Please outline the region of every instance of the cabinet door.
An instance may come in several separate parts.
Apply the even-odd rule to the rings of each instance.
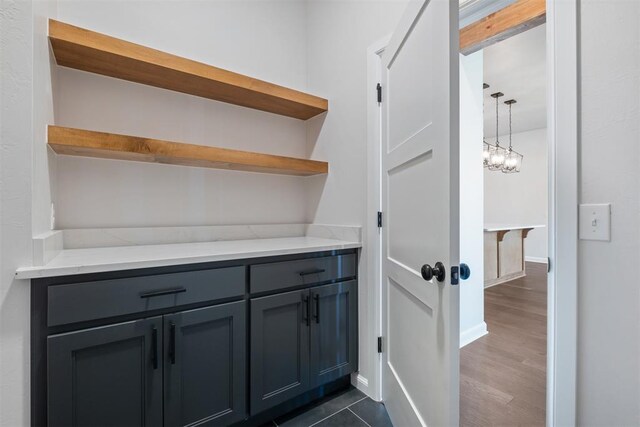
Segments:
[[[357,288],[355,280],[341,283],[323,286],[311,289],[311,323],[310,378],[312,387],[318,386],[341,377],[357,370],[358,357],[357,350]]]
[[[309,290],[304,290],[251,299],[251,414],[255,414],[305,392],[309,389]]]
[[[165,426],[206,425],[214,426],[227,425],[245,418],[246,412],[246,303],[243,301],[176,313],[164,316],[165,370]]]
[[[48,341],[48,426],[162,426],[162,358],[160,348],[162,336],[162,324],[161,317],[145,319],[51,336]]]

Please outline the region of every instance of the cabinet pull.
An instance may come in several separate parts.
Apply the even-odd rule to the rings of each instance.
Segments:
[[[152,345],[151,357],[152,365],[154,370],[158,368],[158,332],[156,327],[154,326],[152,329],[152,334],[151,347]]]
[[[188,291],[183,287],[179,287],[181,288],[168,289],[148,292],[140,294],[140,298],[148,298],[158,296],[159,296],[182,293]]]
[[[299,272],[299,275],[303,277],[307,275],[315,274],[319,274],[324,272],[327,270],[323,269],[314,269],[312,270],[311,270]]]
[[[314,294],[315,306],[315,319],[317,324],[320,323],[319,313],[320,309],[320,299],[319,294]]]
[[[171,321],[169,327],[170,331],[169,340],[169,346],[168,353],[169,359],[171,364],[174,365],[176,360],[176,339],[175,324]]]
[[[309,312],[310,308],[310,304],[309,297],[305,295],[302,299],[303,299],[303,321],[305,322],[306,326],[310,326]]]

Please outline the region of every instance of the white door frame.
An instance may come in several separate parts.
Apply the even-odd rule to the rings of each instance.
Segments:
[[[382,293],[383,289],[381,283],[382,271],[381,253],[382,234],[378,225],[377,212],[382,210],[381,164],[382,110],[378,105],[375,89],[382,78],[382,60],[381,56],[391,39],[390,35],[370,46],[367,52],[367,102],[367,158],[368,168],[367,191],[367,217],[364,241],[368,248],[368,257],[367,262],[368,270],[367,275],[373,285],[368,293],[367,303],[374,308],[374,316],[372,324],[368,329],[371,344],[377,342],[378,337],[383,335],[384,328],[382,324]],[[375,361],[368,365],[374,368],[369,379],[369,389],[374,399],[380,401],[382,397],[382,372],[383,366],[381,353],[374,353]]]
[[[578,127],[579,121],[578,0],[547,0],[546,18],[547,26],[547,129],[549,164],[549,244],[550,272],[548,276],[547,398],[547,426],[574,426],[576,421],[577,306],[578,196]],[[368,274],[373,285],[366,301],[374,307],[374,319],[367,332],[373,344],[383,333],[382,317],[381,254],[381,235],[377,225],[376,212],[381,209],[380,160],[381,138],[381,110],[378,106],[375,88],[381,77],[381,54],[389,42],[389,36],[371,45],[367,52],[367,154],[368,168],[367,191],[367,215],[365,241],[369,249],[367,256]],[[374,399],[382,400],[382,357],[373,350],[364,357],[372,357],[369,366],[375,367],[368,377],[368,390]]]
[[[578,185],[579,84],[578,39],[578,0],[546,0],[547,37],[547,124],[549,179],[549,244],[550,272],[548,276],[547,325],[547,426],[576,426],[577,344],[578,208]]]

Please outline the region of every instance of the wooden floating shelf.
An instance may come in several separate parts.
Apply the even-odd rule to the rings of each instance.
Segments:
[[[308,176],[328,173],[328,163],[324,162],[221,148],[166,141],[146,138],[55,126],[49,125],[48,130],[48,145],[58,154],[99,158],[169,164],[224,169],[289,175]]]
[[[328,103],[326,99],[191,60],[54,20],[49,20],[49,38],[58,65],[108,76],[251,108],[304,120],[311,118],[328,110]]]

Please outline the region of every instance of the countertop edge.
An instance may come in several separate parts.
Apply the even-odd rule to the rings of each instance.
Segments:
[[[118,262],[99,264],[60,266],[34,266],[17,268],[14,279],[24,280],[85,274],[139,269],[148,268],[195,264],[209,262],[226,261],[284,255],[298,254],[347,249],[354,249],[363,247],[361,242],[345,242],[323,245],[259,250],[245,252],[190,256],[170,258],[164,258],[126,262]]]
[[[483,231],[486,232],[491,232],[511,230],[519,230],[529,228],[545,228],[546,226],[547,225],[538,224],[535,224],[531,225],[516,225],[508,226],[510,225],[504,226],[492,226],[494,225],[487,227],[488,226],[483,227]]]

